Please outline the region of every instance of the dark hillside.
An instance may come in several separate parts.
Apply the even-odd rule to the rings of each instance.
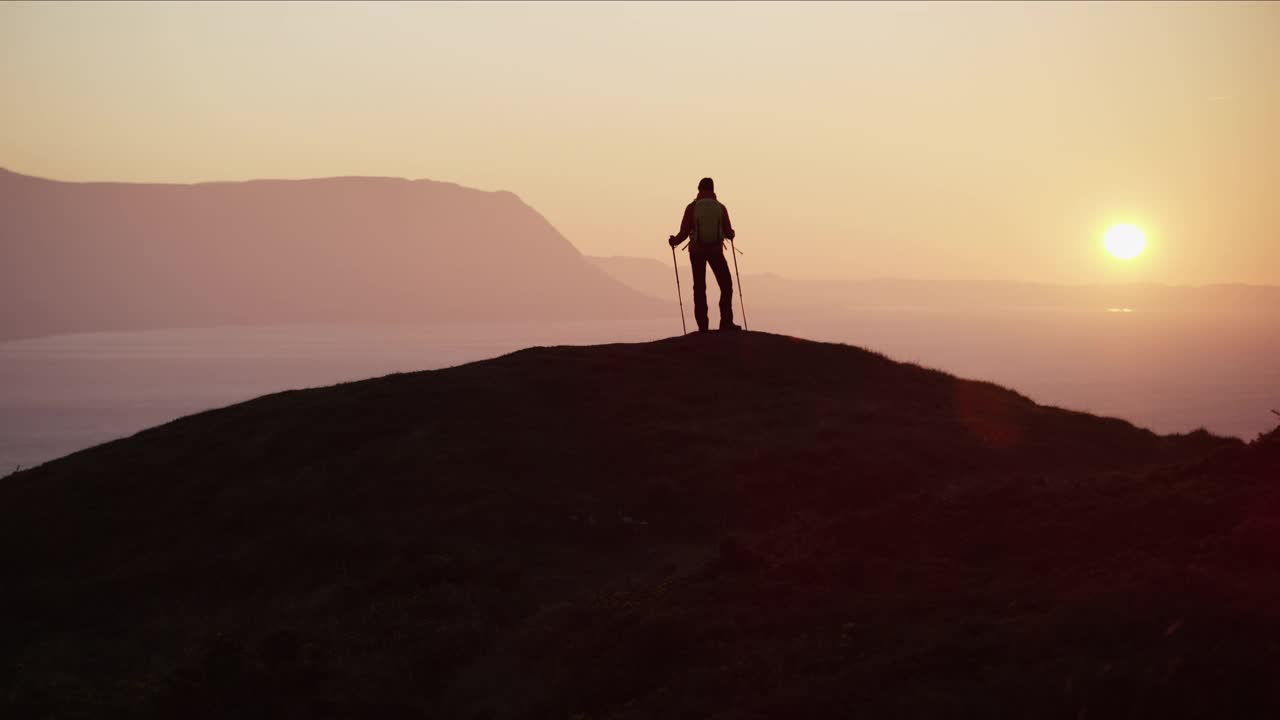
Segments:
[[[26,471],[0,482],[0,560],[6,576],[0,607],[9,627],[0,643],[0,700],[27,715],[57,717],[149,713],[169,717],[729,718],[1009,716],[1070,717],[1259,715],[1279,709],[1270,674],[1279,660],[1280,540],[1280,458],[1274,437],[1248,446],[1202,434],[1161,437],[1119,421],[1037,405],[1011,391],[892,361],[856,348],[745,332],[611,346],[536,348],[466,366],[273,395],[187,418]]]

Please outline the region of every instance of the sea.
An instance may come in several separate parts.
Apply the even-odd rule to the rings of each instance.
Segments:
[[[681,334],[678,315],[669,318],[639,319],[620,323],[450,324],[272,325],[67,334],[0,343],[0,476],[188,415],[284,390],[323,386],[399,372],[439,369],[502,355],[525,347],[649,341]],[[948,310],[904,308],[844,309],[828,310],[766,309],[748,317],[749,329],[861,346],[900,360],[1012,388],[1040,403],[1118,417],[1163,434],[1202,429],[1249,440],[1275,427],[1280,418],[1269,411],[1280,408],[1280,318],[1236,313],[1160,313],[1121,308],[1086,310]]]

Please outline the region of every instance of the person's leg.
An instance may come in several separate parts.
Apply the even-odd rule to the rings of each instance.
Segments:
[[[709,328],[708,307],[706,295],[706,256],[698,253],[691,248],[690,255],[693,277],[694,309],[696,324],[701,331]]]
[[[720,313],[720,324],[721,328],[733,325],[733,289],[732,278],[727,261],[722,253],[714,253],[708,259],[720,289],[719,309]]]

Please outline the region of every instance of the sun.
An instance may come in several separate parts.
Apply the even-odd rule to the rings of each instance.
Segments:
[[[1112,226],[1106,232],[1104,236],[1104,244],[1109,253],[1117,258],[1125,260],[1133,259],[1142,253],[1146,243],[1145,235],[1141,229],[1135,225],[1126,223]]]

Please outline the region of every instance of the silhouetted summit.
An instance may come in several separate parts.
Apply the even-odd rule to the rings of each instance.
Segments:
[[[29,714],[104,716],[118,710],[188,717],[703,717],[1258,716],[1276,709],[1277,552],[1280,462],[1273,440],[1247,445],[1206,435],[1158,436],[1121,421],[1040,406],[1009,390],[891,361],[856,348],[757,333],[725,333],[630,345],[535,348],[464,366],[279,394],[185,418],[0,481],[0,609],[10,629],[0,641],[0,701]]]
[[[665,306],[615,281],[590,263],[543,217],[510,192],[486,192],[443,182],[365,177],[182,184],[78,183],[51,181],[0,170],[0,235],[5,255],[0,267],[0,339],[78,331],[318,321],[495,320],[524,322],[628,317],[665,310]]]

